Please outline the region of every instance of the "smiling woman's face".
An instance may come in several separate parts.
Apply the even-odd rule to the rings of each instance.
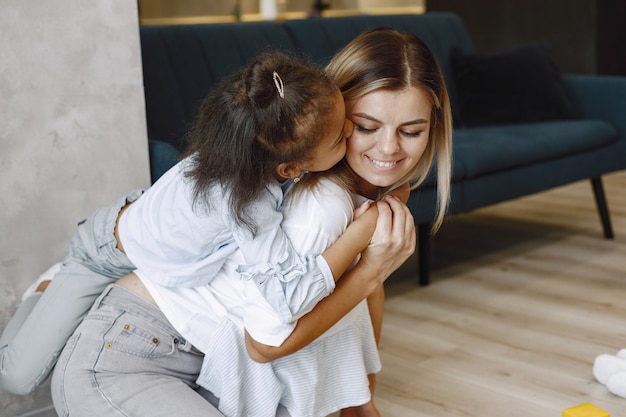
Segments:
[[[353,135],[348,139],[346,158],[349,165],[360,178],[357,184],[357,192],[369,198],[377,198],[379,187],[386,187],[395,183],[412,171],[421,158],[428,143],[432,105],[427,94],[420,89],[412,87],[400,91],[376,90],[358,99],[346,101],[346,117],[354,123]]]

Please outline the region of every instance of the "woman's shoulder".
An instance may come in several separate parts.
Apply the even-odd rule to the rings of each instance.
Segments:
[[[283,207],[283,225],[288,223],[291,227],[297,224],[304,225],[308,230],[328,231],[333,234],[344,229],[352,220],[354,206],[352,196],[349,192],[332,180],[323,177],[313,188],[300,191],[291,196]]]
[[[321,177],[316,184],[309,189],[305,190],[294,195],[293,203],[313,209],[318,213],[323,212],[352,211],[354,207],[354,203],[352,194],[334,180],[330,178]]]
[[[352,200],[352,193],[345,189],[346,188],[342,185],[335,179],[331,177],[321,177],[317,185],[314,189],[324,193],[331,194],[339,198],[343,199],[348,198],[346,199]]]

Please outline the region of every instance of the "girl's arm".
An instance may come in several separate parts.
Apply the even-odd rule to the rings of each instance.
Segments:
[[[375,210],[368,210],[350,224],[343,235],[322,254],[328,263],[336,281],[343,275],[356,257],[367,247],[370,238],[374,232],[378,215]],[[408,201],[411,188],[409,183],[406,182],[388,193],[394,196],[404,203]]]
[[[376,224],[377,214],[375,210],[368,210],[349,225],[345,233],[332,245],[322,254],[328,263],[336,281],[341,277],[348,268],[352,262],[368,245]],[[406,204],[410,193],[410,184],[406,182],[388,193]]]
[[[319,254],[301,256],[283,229],[283,213],[275,211],[262,210],[259,201],[259,210],[255,210],[261,217],[255,220],[261,227],[254,241],[238,240],[239,248],[243,256],[244,264],[240,265],[237,271],[243,279],[249,280],[255,284],[260,294],[278,315],[281,322],[285,324],[294,322],[311,310],[321,299],[333,292],[337,281],[369,243],[376,226],[377,214],[375,210],[369,210],[351,223],[350,218],[346,219],[348,226],[332,245],[328,247],[322,252],[302,252]]]
[[[246,343],[250,357],[257,362],[268,362],[292,353],[309,344],[331,327],[358,304],[379,288],[390,275],[414,252],[416,241],[413,219],[407,207],[395,198],[386,197],[384,202],[377,202],[378,218],[374,234],[369,245],[363,250],[360,261],[338,281],[334,292],[319,302],[314,309],[299,320],[294,330],[281,346],[275,347],[259,343],[246,334]]]
[[[378,212],[375,206],[370,208],[353,221],[347,228],[343,234],[327,249],[322,254],[331,269],[335,281],[339,280],[360,253],[366,249],[376,228],[376,224],[378,216]]]
[[[357,218],[348,227],[342,236],[322,254],[328,263],[334,276],[336,281],[342,276],[352,262],[367,246],[375,229],[377,214],[376,210],[367,210]],[[410,184],[406,182],[388,193],[406,204],[410,193]]]

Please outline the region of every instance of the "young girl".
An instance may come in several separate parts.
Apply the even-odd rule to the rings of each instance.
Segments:
[[[291,311],[306,312],[334,288],[334,278],[342,274],[356,254],[366,246],[374,226],[371,218],[349,229],[344,240],[317,257],[299,257],[280,228],[284,193],[308,171],[323,171],[335,165],[345,154],[345,109],[341,94],[321,69],[279,53],[267,53],[222,82],[203,104],[192,132],[189,150],[185,158],[144,193],[134,192],[110,206],[99,210],[78,225],[78,233],[72,241],[69,255],[45,291],[25,299],[0,339],[0,384],[12,393],[27,394],[46,378],[63,346],[96,298],[109,283],[139,267],[159,285],[194,286],[208,283],[220,269],[226,258],[238,247],[243,255],[242,268],[257,270],[255,282],[270,304],[280,308],[281,321],[294,321]],[[301,284],[310,291],[291,290]]]
[[[334,292],[296,323],[284,324],[259,293],[259,286],[233,278],[241,259],[237,252],[227,260],[218,276],[207,285],[193,288],[168,288],[154,282],[140,270],[120,280],[105,293],[75,334],[63,354],[53,380],[53,395],[58,412],[79,413],[82,407],[104,413],[112,406],[140,410],[138,415],[151,415],[158,406],[132,393],[120,392],[119,385],[134,385],[145,374],[158,375],[163,384],[199,383],[219,397],[219,409],[226,415],[274,416],[280,403],[293,416],[322,416],[343,408],[342,415],[378,416],[370,396],[374,386],[373,376],[380,367],[372,321],[379,326],[382,312],[373,311],[375,320],[370,319],[367,303],[359,301],[372,292],[371,273],[380,277],[375,286],[377,295],[382,291],[382,281],[409,256],[400,247],[390,248],[389,242],[415,243],[412,219],[396,200],[386,199],[393,211],[393,232],[386,234],[380,226],[358,264],[340,279]],[[380,30],[362,34],[332,60],[342,69],[334,73],[341,86],[354,85],[348,105],[348,115],[357,128],[348,142],[347,165],[338,166],[332,171],[343,171],[343,189],[325,177],[310,191],[293,191],[285,204],[283,226],[297,249],[304,254],[320,253],[339,235],[350,221],[354,201],[344,188],[357,189],[357,199],[378,198],[387,190],[413,180],[421,181],[437,154],[441,181],[440,218],[447,204],[450,163],[450,112],[443,78],[431,53],[418,38],[392,30]],[[180,371],[175,358],[163,364],[137,355],[138,343],[128,337],[142,333],[148,347],[150,340],[183,340],[206,354],[200,374],[173,374],[172,369]],[[122,300],[144,301],[143,312],[168,331],[157,332],[143,317],[137,318]],[[118,363],[136,363],[137,372],[121,372]],[[172,402],[168,389],[159,388],[159,401]],[[360,51],[358,62],[367,64],[354,71],[357,61],[354,53]],[[399,262],[388,269],[389,256]],[[193,355],[175,352],[190,361]],[[117,318],[111,326],[107,314]],[[189,409],[186,415],[201,415]],[[91,389],[94,382],[98,384],[98,391]],[[369,303],[381,309],[381,303]],[[371,288],[361,292],[359,286]],[[385,204],[377,206],[384,212]]]

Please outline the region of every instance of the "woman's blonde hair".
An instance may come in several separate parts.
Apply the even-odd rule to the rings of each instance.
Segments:
[[[437,204],[436,215],[433,225],[433,231],[437,230],[441,225],[449,203],[452,159],[452,119],[449,99],[443,75],[433,54],[423,41],[414,35],[389,28],[380,28],[367,31],[358,36],[334,56],[326,68],[327,73],[334,81],[341,91],[346,101],[354,100],[379,89],[397,91],[412,87],[425,90],[432,103],[430,138],[423,156],[413,170],[397,184],[392,185],[388,190],[408,181],[413,189],[417,188],[426,178],[433,165],[435,165],[437,174]]]

